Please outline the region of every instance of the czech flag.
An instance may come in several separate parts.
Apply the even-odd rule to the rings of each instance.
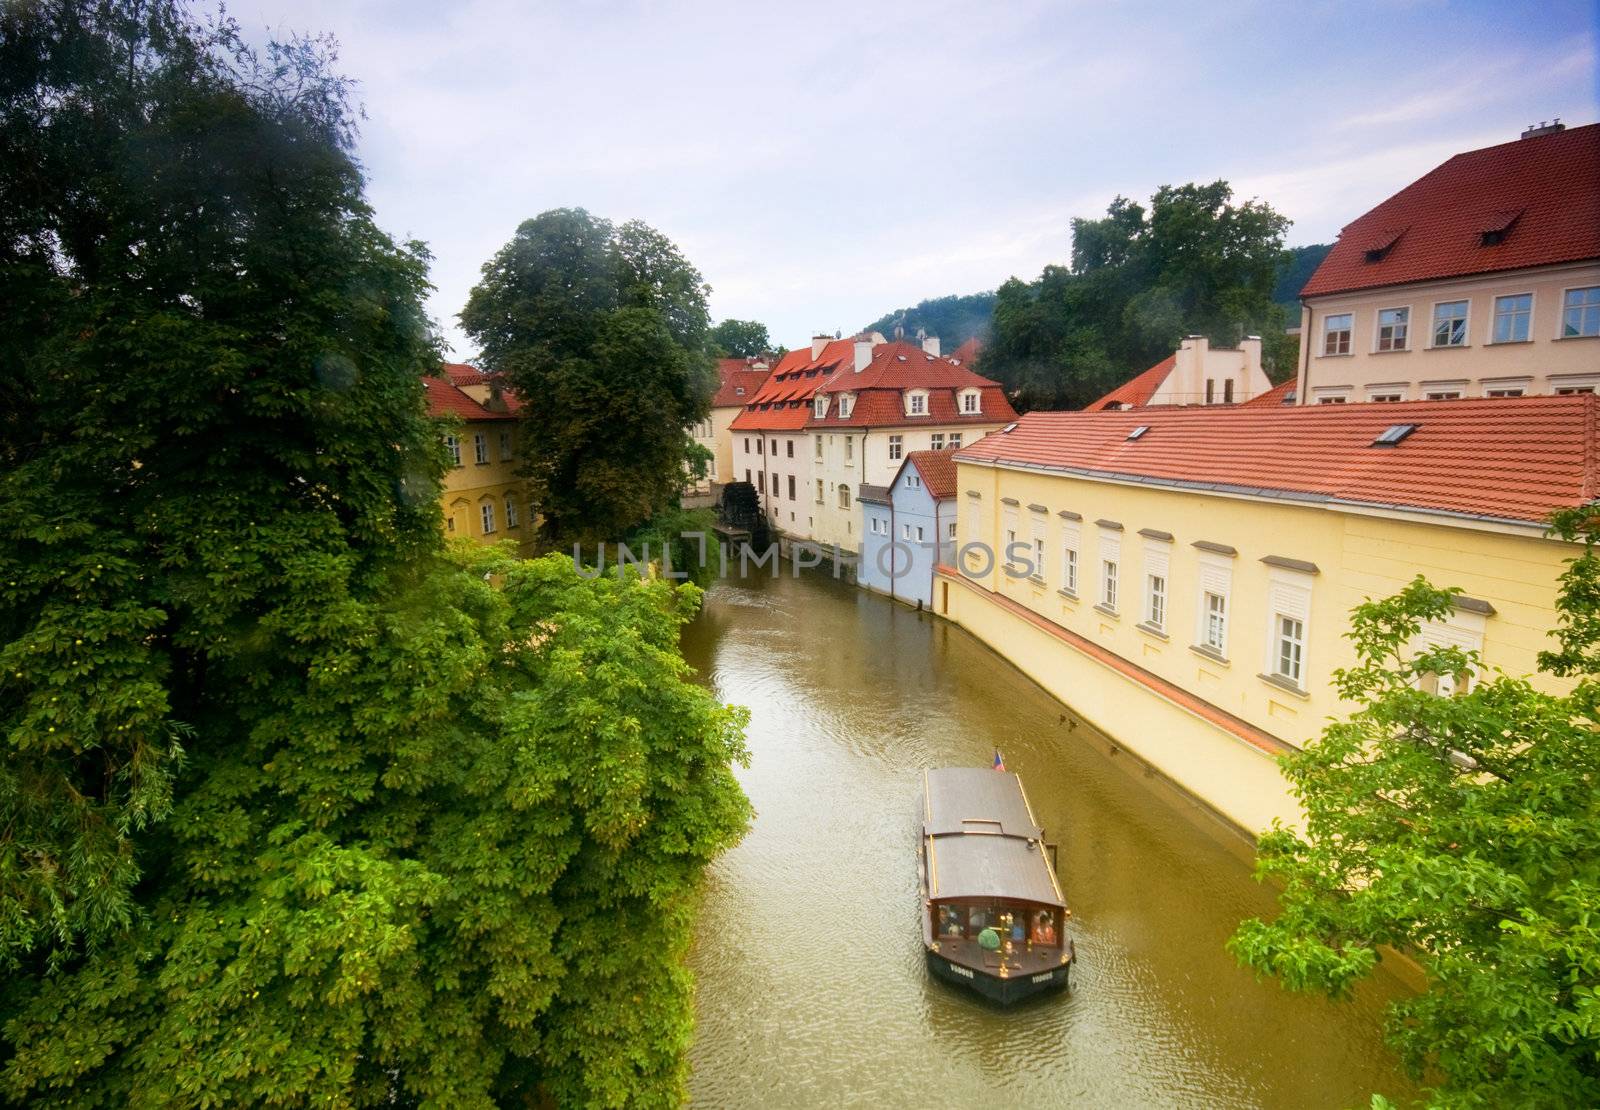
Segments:
[[[1005,767],[1001,753],[996,748],[992,766],[994,771],[1001,772],[1005,772]]]

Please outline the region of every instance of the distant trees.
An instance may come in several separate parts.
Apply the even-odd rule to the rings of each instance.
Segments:
[[[1002,382],[1022,408],[1076,408],[1090,402],[1120,382],[1169,355],[1184,334],[1205,334],[1218,344],[1233,344],[1245,333],[1262,334],[1268,357],[1281,362],[1282,310],[1271,301],[1289,221],[1261,201],[1234,203],[1227,182],[1161,187],[1147,208],[1120,196],[1100,219],[1073,219],[1070,265],[1049,267],[1032,283],[1013,278],[998,289],[991,340],[983,356],[981,372]]]
[[[482,367],[501,376],[537,417],[522,424],[523,469],[543,518],[543,542],[555,546],[620,539],[650,518],[676,504],[693,459],[687,428],[707,415],[715,384],[705,281],[670,240],[639,220],[616,225],[580,209],[557,209],[527,220],[487,263],[459,318],[468,335],[480,346]]]
[[[767,327],[759,322],[729,318],[722,321],[711,330],[710,337],[715,351],[724,357],[742,358],[763,355],[773,351]]]
[[[347,84],[329,68],[331,43],[295,41],[253,52],[227,19],[198,22],[166,0],[37,0],[0,9],[0,510],[0,1092],[9,1104],[74,1107],[676,1105],[682,1101],[692,1007],[684,961],[703,864],[740,835],[750,813],[728,764],[742,757],[741,714],[692,681],[676,645],[699,593],[660,582],[585,581],[567,558],[526,561],[474,544],[447,551],[441,533],[442,429],[426,417],[421,378],[440,363],[422,308],[427,256],[376,227],[351,150]],[[642,233],[618,250],[664,302],[682,277]],[[614,346],[695,327],[665,308],[606,331]]]
[[[941,339],[941,349],[946,355],[970,338],[988,339],[996,296],[994,292],[981,292],[969,295],[950,295],[924,300],[913,306],[888,313],[867,325],[865,330],[875,330],[892,338],[895,325],[902,325],[908,338],[920,329]]]
[[[1299,293],[1332,248],[1332,244],[1314,244],[1288,248],[1273,291],[1272,300],[1286,310],[1290,324],[1298,324],[1300,317]]]
[[[1335,675],[1340,695],[1361,705],[1347,720],[1330,723],[1319,740],[1283,763],[1307,816],[1303,832],[1276,826],[1259,840],[1257,874],[1279,890],[1277,918],[1244,922],[1229,945],[1240,961],[1294,989],[1342,997],[1394,948],[1421,966],[1427,989],[1392,1005],[1387,1035],[1415,1076],[1435,1083],[1427,1105],[1437,1108],[1515,1107],[1542,1110],[1600,1106],[1600,561],[1593,505],[1558,514],[1556,534],[1585,545],[1561,580],[1556,648],[1541,655],[1544,670],[1579,680],[1566,697],[1539,692],[1523,679],[1482,672],[1482,661],[1458,647],[1415,648],[1422,627],[1451,613],[1454,594],[1418,579],[1395,597],[1358,606],[1352,621],[1358,664]],[[1441,681],[1459,691],[1477,671],[1471,692],[1437,696]]]

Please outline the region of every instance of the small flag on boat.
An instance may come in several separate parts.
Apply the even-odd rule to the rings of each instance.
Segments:
[[[993,761],[993,770],[1000,772],[1005,772],[1005,766],[1000,752],[996,748]]]

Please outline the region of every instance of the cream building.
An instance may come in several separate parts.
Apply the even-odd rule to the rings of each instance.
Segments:
[[[1423,639],[1477,649],[1486,668],[1531,676],[1554,625],[1557,578],[1576,548],[1546,537],[1542,521],[1557,507],[1582,503],[1600,478],[1589,444],[1600,431],[1600,398],[1531,397],[1521,399],[1317,408],[1279,406],[1033,414],[957,455],[958,565],[940,568],[933,608],[963,625],[1132,753],[1250,834],[1299,814],[1273,759],[1314,739],[1329,717],[1348,712],[1331,685],[1335,669],[1354,664],[1347,614],[1364,599],[1391,595],[1417,575],[1463,592],[1452,618],[1424,630]],[[1535,685],[1560,690],[1560,681],[1536,674]]]
[[[1592,392],[1600,387],[1600,124],[1564,129],[1557,125],[1531,129],[1518,141],[1458,155],[1347,226],[1335,246],[1302,291],[1302,355],[1296,390],[1297,402],[1307,404]]]
[[[1267,393],[1273,388],[1262,367],[1262,344],[1259,336],[1245,336],[1237,348],[1212,347],[1205,336],[1186,336],[1172,355],[1087,406],[1085,411],[1103,411],[1150,406],[1232,404],[1250,401]]]

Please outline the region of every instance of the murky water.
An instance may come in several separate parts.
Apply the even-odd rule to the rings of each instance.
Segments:
[[[1249,853],[1239,839],[1098,735],[964,631],[822,576],[720,583],[683,642],[689,660],[724,700],[750,706],[752,765],[740,776],[759,814],[745,842],[712,866],[693,962],[699,994],[691,1092],[697,1105],[713,1107],[1244,1107],[1297,1108],[1366,1106],[1370,1092],[1411,1093],[1379,1039],[1380,1004],[1398,985],[1388,981],[1343,1006],[1288,994],[1240,969],[1221,947],[1240,919],[1268,911],[1271,898],[1249,876]],[[1060,844],[1060,869],[1080,959],[1071,992],[1002,1012],[927,975],[921,956],[915,853],[922,767],[988,764],[997,746],[1022,777],[1039,820]]]

